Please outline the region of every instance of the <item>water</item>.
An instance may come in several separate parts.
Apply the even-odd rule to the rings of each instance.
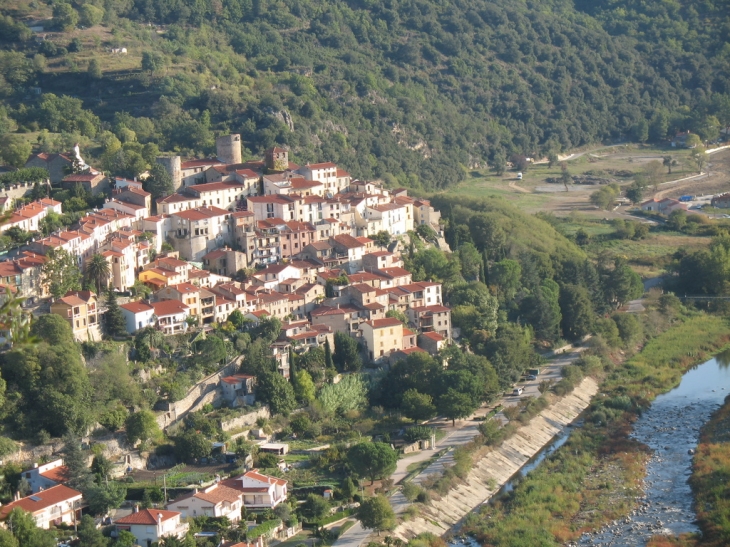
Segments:
[[[635,423],[632,437],[647,445],[653,452],[647,467],[647,474],[643,485],[644,495],[639,501],[639,508],[628,517],[606,527],[595,534],[585,535],[579,541],[580,545],[606,545],[644,546],[652,535],[667,535],[672,536],[700,531],[695,522],[696,516],[693,510],[693,496],[688,481],[691,474],[692,457],[691,453],[697,446],[700,428],[715,410],[719,408],[730,391],[730,352],[726,352],[687,372],[677,388],[656,398],[650,407]]]
[[[593,534],[584,534],[577,544],[595,546],[629,546],[644,547],[652,535],[676,535],[700,531],[695,523],[696,517],[692,507],[693,498],[688,479],[691,474],[692,455],[689,453],[697,447],[700,428],[723,403],[730,390],[730,350],[686,372],[679,386],[666,394],[660,395],[635,423],[632,437],[648,446],[654,452],[647,466],[647,474],[643,485],[645,494],[639,501],[639,508],[626,518],[612,524]],[[518,473],[523,476],[537,467],[541,461],[567,441],[569,432],[558,436]],[[451,540],[450,546],[480,547],[474,538],[461,536]],[[509,481],[499,492],[510,492],[513,488],[513,481]]]

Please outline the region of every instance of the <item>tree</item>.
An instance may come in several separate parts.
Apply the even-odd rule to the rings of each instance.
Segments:
[[[127,490],[126,486],[117,482],[111,481],[107,483],[103,482],[88,488],[84,493],[84,498],[88,504],[90,511],[95,515],[105,515],[112,509],[119,508],[126,498]]]
[[[217,336],[210,335],[203,340],[197,343],[198,349],[198,353],[195,357],[196,363],[207,368],[219,364],[226,359],[227,354],[225,345],[222,339]]]
[[[626,191],[626,196],[633,204],[637,204],[642,201],[645,189],[645,185],[642,180],[635,180],[631,185]]]
[[[465,279],[470,280],[476,280],[484,282],[484,279],[480,279],[480,270],[482,263],[482,257],[477,248],[471,242],[465,242],[459,248],[459,257],[461,264],[461,272]]]
[[[595,316],[591,299],[586,289],[582,286],[569,284],[561,286],[560,295],[560,305],[562,316],[562,325],[563,334],[569,339],[577,339],[582,337],[591,332],[593,325],[593,321]]]
[[[69,291],[82,289],[82,276],[78,266],[77,259],[62,248],[55,248],[49,250],[46,254],[46,261],[43,265],[41,270],[42,282],[48,286],[50,292],[54,298],[59,298],[65,295]]]
[[[53,23],[55,27],[64,32],[68,32],[72,30],[77,26],[79,18],[78,13],[72,8],[71,4],[60,2],[53,5]]]
[[[500,294],[502,298],[508,300],[512,299],[520,287],[521,271],[521,267],[518,261],[508,259],[504,259],[494,264],[491,271],[491,278],[497,286]]]
[[[152,72],[160,70],[166,66],[167,62],[167,58],[162,54],[155,51],[144,51],[142,54],[142,66],[141,64],[143,70]]]
[[[375,479],[389,476],[395,470],[398,457],[398,453],[387,444],[376,442],[363,442],[353,446],[348,450],[347,457],[348,462],[354,473],[359,477],[367,477],[371,479],[372,484]]]
[[[79,10],[79,17],[81,24],[87,27],[91,27],[101,24],[105,12],[103,8],[100,8],[91,4],[83,4]]]
[[[494,155],[491,164],[494,170],[496,176],[502,176],[506,168],[506,155],[503,150],[500,149],[494,153]]]
[[[548,166],[551,168],[558,163],[559,159],[557,153],[553,152],[549,152],[547,156],[548,162]]]
[[[94,253],[86,262],[86,279],[95,285],[97,295],[100,295],[102,287],[107,288],[108,280],[111,271],[109,263],[104,256],[98,253]]]
[[[316,399],[316,388],[311,376],[308,372],[304,370],[293,372],[293,384],[296,400],[302,404],[307,405]]]
[[[401,311],[397,309],[393,309],[386,312],[386,318],[396,318],[402,323],[404,327],[407,327],[409,322],[407,316]]]
[[[157,199],[171,194],[175,192],[174,182],[171,176],[164,166],[158,163],[154,163],[149,170],[150,176],[145,180],[144,184],[145,190],[152,194],[153,203]]]
[[[0,529],[0,547],[20,547],[18,541],[9,530]]]
[[[209,456],[212,451],[212,444],[205,436],[194,430],[189,429],[182,435],[175,438],[175,451],[178,459],[184,462],[192,460],[198,460]]]
[[[236,309],[228,317],[228,321],[233,324],[236,329],[240,330],[244,326],[247,321],[244,316],[240,310]]]
[[[322,519],[329,514],[330,507],[327,501],[321,496],[312,493],[308,495],[304,503],[301,508],[302,515],[309,521],[314,521]]]
[[[376,233],[372,238],[375,244],[381,247],[386,247],[390,244],[391,240],[391,234],[387,231],[383,230]]]
[[[35,519],[31,514],[20,508],[14,508],[7,519],[8,528],[10,528],[18,543],[22,547],[56,547],[55,535],[51,532],[37,527]]]
[[[71,488],[84,492],[91,487],[93,479],[88,464],[88,458],[81,448],[81,443],[80,439],[72,435],[67,435],[64,440],[64,463],[67,468],[67,476],[66,485]]]
[[[330,346],[329,339],[326,339],[324,346],[324,354],[325,356],[324,361],[325,368],[328,369],[334,370],[334,365],[331,348]]]
[[[107,305],[107,310],[104,316],[104,324],[106,332],[109,336],[122,336],[127,334],[126,325],[126,321],[122,312],[118,304],[116,294],[112,288],[108,288],[106,301]]]
[[[335,341],[335,352],[332,358],[339,371],[358,372],[362,366],[362,361],[360,355],[359,343],[353,338],[344,333],[336,332],[334,337]]]
[[[406,417],[410,418],[416,422],[430,419],[434,417],[436,413],[436,408],[433,403],[433,398],[429,395],[420,393],[415,389],[408,389],[403,395],[401,408]]]
[[[58,346],[71,343],[74,341],[73,332],[69,323],[60,316],[55,314],[43,315],[34,321],[30,334],[33,336],[42,338],[42,340],[53,346]]]
[[[667,220],[667,225],[670,229],[678,231],[682,230],[686,226],[687,222],[687,212],[681,209],[676,210],[671,212]]]
[[[479,405],[478,400],[475,400],[466,393],[460,392],[453,388],[448,388],[446,392],[438,400],[438,412],[447,418],[452,420],[453,427],[456,419],[462,419],[467,417],[474,412]]]
[[[144,443],[155,438],[161,433],[154,414],[148,410],[141,410],[130,415],[127,419],[125,424],[128,442],[133,445],[140,441]]]
[[[342,484],[341,491],[342,496],[347,500],[352,500],[354,496],[357,492],[357,488],[351,478],[349,476],[345,478]]]
[[[602,187],[590,195],[590,200],[593,205],[601,209],[608,210],[612,208],[615,200],[619,192],[618,186],[614,184],[610,184]]]
[[[657,190],[662,177],[662,164],[657,160],[653,160],[645,166],[643,171],[649,183]]]
[[[667,168],[668,175],[669,174],[671,174],[672,170],[672,165],[673,159],[671,155],[665,155],[667,156],[663,156],[663,160],[662,162],[663,166]]]
[[[103,76],[100,63],[98,59],[94,57],[89,62],[87,69],[87,73],[90,79],[95,80],[100,80]],[[83,7],[94,7],[88,4]]]
[[[383,495],[379,495],[362,502],[357,514],[364,528],[376,530],[377,532],[393,530],[396,525],[396,521],[394,512],[387,498]]]
[[[88,515],[84,515],[81,520],[78,527],[79,547],[107,547],[109,544],[109,539],[104,536],[101,530],[97,528],[94,519]]]
[[[701,172],[706,162],[707,157],[706,154],[706,149],[702,146],[697,146],[692,152],[692,158],[697,166],[698,171]]]
[[[23,166],[32,152],[31,144],[26,139],[18,135],[8,134],[0,136],[0,157],[6,164],[19,168]]]
[[[269,405],[270,410],[274,414],[287,414],[295,408],[296,402],[293,389],[290,383],[282,376],[276,372],[265,372],[258,377],[257,394],[261,401]]]

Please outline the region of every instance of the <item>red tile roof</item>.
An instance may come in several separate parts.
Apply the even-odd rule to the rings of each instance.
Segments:
[[[179,512],[155,509],[144,509],[121,518],[115,522],[115,524],[140,525],[156,525],[160,517],[163,522],[181,515]]]
[[[397,326],[402,325],[401,321],[395,318],[383,318],[364,322],[373,328],[384,328]]]
[[[0,520],[5,519],[13,509],[19,508],[32,514],[36,513],[54,505],[77,498],[81,499],[82,493],[62,485],[58,485],[48,489],[5,505],[0,510]]]
[[[135,314],[140,313],[147,311],[155,309],[150,305],[146,303],[140,301],[138,302],[132,302],[120,305],[120,307],[130,312]]]
[[[62,483],[68,481],[68,474],[69,470],[67,466],[60,466],[39,474],[48,479],[58,483]]]
[[[162,317],[182,313],[188,310],[190,308],[181,302],[176,300],[166,300],[164,301],[152,303],[155,313],[158,317]]]

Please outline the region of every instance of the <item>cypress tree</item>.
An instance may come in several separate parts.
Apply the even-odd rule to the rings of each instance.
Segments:
[[[328,339],[326,339],[324,347],[325,357],[325,367],[328,369],[334,369],[334,364],[330,345]]]
[[[107,292],[107,310],[104,317],[106,331],[109,336],[121,336],[126,334],[126,322],[124,317],[118,304],[116,295],[111,288]]]

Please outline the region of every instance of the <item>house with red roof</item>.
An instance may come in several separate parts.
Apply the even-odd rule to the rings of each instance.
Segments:
[[[126,331],[131,334],[149,326],[155,326],[155,312],[153,307],[149,303],[142,301],[137,301],[119,305],[125,319]]]
[[[157,319],[157,326],[165,334],[176,334],[186,332],[188,327],[186,320],[189,316],[189,307],[185,304],[177,300],[165,300],[163,301],[150,303],[154,310],[154,314]]]
[[[437,303],[436,305],[412,307],[407,310],[407,315],[411,324],[415,325],[422,333],[435,332],[449,340],[451,336],[451,309]]]
[[[254,376],[242,374],[235,374],[221,379],[220,387],[221,387],[223,397],[231,406],[250,405],[255,402],[255,395],[254,388],[256,379]]]
[[[63,459],[59,459],[40,465],[36,464],[30,469],[23,471],[21,475],[29,484],[33,494],[38,492],[66,482],[68,478],[68,469],[64,464]]]
[[[189,529],[188,523],[182,522],[180,513],[175,511],[156,509],[146,509],[136,510],[132,513],[113,522],[117,530],[130,532],[136,539],[137,545],[149,547],[165,537],[174,537],[180,539],[185,537]]]
[[[72,525],[81,519],[82,493],[63,485],[57,485],[30,495],[24,498],[19,499],[0,507],[0,521],[5,521],[12,511],[18,508],[30,514],[39,528],[45,529],[63,524]]]
[[[219,518],[226,517],[233,523],[237,523],[241,517],[241,510],[243,506],[243,492],[219,483],[216,483],[203,489],[195,489],[193,493],[186,495],[167,504],[167,510],[180,512],[181,518],[193,518],[203,516]]]
[[[216,248],[233,243],[234,231],[230,222],[232,213],[216,206],[206,206],[177,212],[171,214],[172,225],[175,230],[173,245],[183,258],[188,260],[201,261],[203,256]]]
[[[254,469],[238,477],[221,481],[221,484],[237,490],[243,494],[243,504],[248,509],[260,509],[273,508],[287,499],[287,481],[282,479],[265,475],[260,473]]]

